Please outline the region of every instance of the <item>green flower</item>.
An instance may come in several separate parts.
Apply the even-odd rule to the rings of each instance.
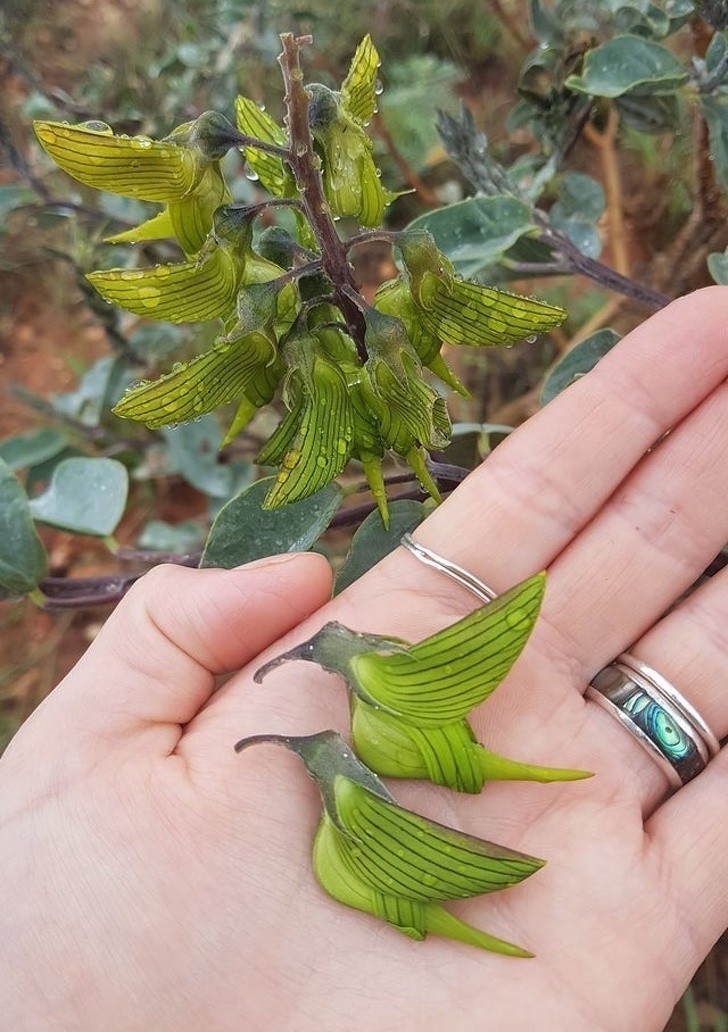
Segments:
[[[348,906],[376,916],[412,939],[421,940],[433,933],[490,951],[518,957],[531,957],[532,953],[464,923],[438,904],[501,890],[521,882],[543,866],[543,861],[451,829],[398,806],[379,779],[355,757],[341,737],[331,730],[306,737],[262,735],[240,740],[235,751],[260,743],[276,743],[298,754],[320,789],[324,809],[313,846],[313,871],[320,884],[329,895]]]
[[[427,779],[458,791],[480,793],[486,780],[573,780],[588,776],[585,772],[521,764],[493,754],[478,744],[467,720],[468,713],[483,702],[505,678],[527,642],[539,612],[545,585],[545,574],[537,574],[451,626],[412,646],[392,638],[354,632],[334,622],[326,625],[310,639],[269,663],[254,675],[257,682],[281,662],[298,659],[313,662],[342,677],[352,693],[352,734],[357,753],[371,768],[384,776]]]
[[[248,287],[238,298],[238,321],[228,335],[217,340],[211,349],[183,364],[179,364],[169,373],[152,382],[140,384],[128,390],[113,410],[116,415],[138,421],[151,428],[185,422],[235,400],[239,402],[238,410],[224,443],[232,439],[259,408],[271,400],[285,369],[278,356],[275,326],[280,319],[281,291],[262,285]]]
[[[339,93],[317,83],[307,86],[310,95],[309,120],[311,132],[322,158],[322,174],[325,195],[333,215],[355,218],[362,226],[375,227],[381,224],[385,207],[398,195],[385,190],[381,185],[380,174],[374,163],[372,143],[364,131],[376,108],[376,74],[380,59],[368,34],[357,49]]]
[[[257,255],[252,248],[252,216],[243,208],[225,206],[217,209],[213,216],[213,227],[204,247],[195,260],[136,270],[116,269],[94,271],[85,277],[106,300],[134,313],[148,318],[179,323],[220,318],[225,322],[234,314],[238,293],[247,286],[273,280],[284,273],[283,269]]]
[[[353,434],[353,414],[346,376],[337,363],[331,359],[316,332],[302,328],[294,329],[283,344],[283,359],[287,369],[284,385],[284,398],[288,412],[258,456],[257,462],[262,465],[280,465],[275,482],[265,499],[264,508],[276,508],[307,497],[319,490],[341,473],[350,457]]]
[[[450,441],[452,428],[444,400],[423,378],[419,360],[409,340],[403,323],[398,319],[369,308],[364,315],[366,324],[365,343],[369,358],[356,384],[362,405],[369,414],[385,447],[404,457],[430,495],[439,503],[441,496],[426,467],[427,448],[445,448]]]
[[[437,335],[427,328],[420,315],[407,285],[403,280],[398,278],[384,283],[377,289],[373,303],[376,310],[384,314],[400,319],[405,327],[408,338],[420,361],[448,386],[463,397],[470,398],[470,393],[449,368],[440,354],[443,343]]]
[[[456,275],[452,263],[438,250],[430,233],[424,229],[406,231],[398,237],[397,246],[407,271],[411,296],[424,328],[439,341],[457,345],[476,346],[508,345],[545,331],[561,324],[568,314],[562,309],[536,300],[461,279]]]
[[[236,145],[239,135],[223,115],[216,112],[206,112],[193,121],[177,127],[164,140],[156,141],[144,136],[118,136],[103,122],[88,122],[75,126],[49,121],[35,121],[34,128],[41,145],[63,170],[85,185],[140,200],[164,203],[163,211],[134,229],[110,237],[108,242],[134,242],[175,236],[186,254],[197,254],[212,226],[213,211],[232,199],[222,176],[220,160],[231,147]]]

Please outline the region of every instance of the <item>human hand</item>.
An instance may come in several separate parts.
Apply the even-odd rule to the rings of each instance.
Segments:
[[[452,907],[467,921],[535,950],[537,959],[517,962],[436,939],[414,944],[373,918],[341,907],[323,896],[311,874],[310,839],[321,809],[316,790],[286,751],[260,748],[235,757],[234,740],[260,731],[299,734],[346,725],[347,695],[342,685],[308,665],[283,668],[259,687],[251,680],[256,667],[334,618],[360,630],[418,640],[475,607],[470,595],[400,550],[243,669],[213,696],[211,674],[242,665],[323,601],[329,588],[325,565],[317,556],[293,558],[285,565],[232,572],[161,569],[146,577],[117,610],[83,660],[18,734],[0,765],[2,962],[1,1008],[15,1029],[200,1030],[471,1029],[660,1031],[686,982],[728,922],[726,756],[722,752],[701,775],[666,801],[666,777],[616,720],[582,696],[591,677],[625,648],[660,671],[695,705],[720,737],[728,732],[724,614],[728,600],[728,572],[719,574],[663,617],[726,541],[724,502],[728,494],[728,292],[714,287],[672,304],[625,339],[597,367],[511,437],[416,531],[416,537],[501,591],[543,567],[549,572],[542,618],[513,672],[471,722],[484,745],[518,759],[596,770],[597,777],[575,785],[490,784],[479,797],[462,797],[426,784],[395,784],[400,803],[449,825],[550,860],[546,868],[517,888]]]

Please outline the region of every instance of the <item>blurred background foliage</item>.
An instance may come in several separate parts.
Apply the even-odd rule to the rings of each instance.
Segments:
[[[104,584],[112,601],[160,552],[198,559],[214,516],[260,474],[251,460],[276,423],[274,412],[263,411],[245,434],[218,454],[221,430],[214,416],[170,430],[150,432],[111,416],[109,408],[132,379],[157,374],[211,344],[216,328],[148,323],[110,307],[91,290],[82,275],[90,269],[177,259],[179,251],[168,241],[131,249],[102,243],[105,236],[140,222],[148,212],[137,202],[88,190],[61,173],[38,148],[29,124],[33,118],[81,121],[101,118],[120,132],[158,137],[209,108],[232,114],[234,96],[241,92],[282,116],[279,32],[313,33],[306,75],[333,87],[340,82],[358,41],[369,31],[382,57],[380,110],[370,128],[386,186],[409,191],[389,208],[388,223],[398,229],[417,218],[429,226],[461,270],[487,281],[508,279],[516,290],[565,306],[568,323],[545,337],[496,353],[471,350],[446,355],[473,398],[448,399],[456,429],[452,446],[436,460],[472,468],[518,424],[649,314],[648,306],[575,267],[557,268],[563,256],[539,246],[533,226],[522,234],[512,209],[497,208],[497,224],[509,245],[483,246],[486,214],[466,198],[502,196],[513,188],[584,256],[659,294],[674,296],[712,281],[728,282],[726,187],[728,183],[728,93],[720,78],[728,66],[725,2],[707,0],[696,10],[690,0],[565,0],[543,5],[536,0],[273,0],[6,0],[0,9],[0,369],[0,457],[22,473],[29,497],[47,490],[58,464],[68,458],[113,458],[130,472],[129,501],[120,508],[113,537],[93,529],[80,534],[49,525],[39,528],[49,558],[47,597],[69,576],[77,580],[79,598]],[[93,638],[110,607],[40,609],[27,600],[0,608],[0,747]],[[674,1030],[728,1029],[728,959],[720,948],[709,959],[670,1026]],[[584,55],[627,34],[664,46],[669,53],[645,87],[635,72],[625,93],[612,80],[600,86],[598,60]],[[354,526],[369,513],[353,474],[342,481],[353,492],[316,543],[340,567]],[[357,275],[366,297],[395,272],[387,244],[357,251]],[[232,154],[226,170],[236,201],[252,203],[265,197]],[[393,522],[399,534],[423,517],[411,480]],[[362,537],[372,558],[383,545],[369,522]]]

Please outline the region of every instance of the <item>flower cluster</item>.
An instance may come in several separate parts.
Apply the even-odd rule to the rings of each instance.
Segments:
[[[320,230],[322,219],[349,218],[365,228],[377,227],[394,195],[383,187],[365,127],[376,109],[378,55],[368,35],[359,46],[339,91],[315,83],[307,86],[308,141],[292,140],[290,127],[279,125],[247,97],[236,98],[237,129],[220,113],[209,112],[175,129],[163,140],[115,135],[105,123],[35,123],[41,145],[67,173],[89,186],[164,205],[161,211],[140,226],[111,238],[115,243],[175,238],[186,256],[183,261],[146,268],[120,268],[89,273],[88,279],[105,299],[145,318],[176,322],[219,321],[222,331],[210,349],[153,382],[137,384],[120,400],[115,413],[154,428],[186,421],[234,401],[237,407],[224,442],[228,443],[279,390],[287,413],[259,456],[259,463],[279,468],[264,505],[272,509],[307,497],[339,475],[351,458],[360,461],[386,526],[389,517],[381,465],[388,451],[402,456],[434,499],[440,496],[427,468],[427,449],[446,447],[452,431],[443,396],[424,375],[427,368],[455,391],[466,392],[440,356],[443,344],[492,347],[527,338],[561,323],[566,314],[557,307],[460,279],[428,233],[416,230],[393,234],[403,275],[381,287],[370,307],[348,282],[336,282]],[[237,149],[273,199],[267,204],[290,206],[296,220],[293,232],[254,235],[254,221],[266,205],[233,205],[220,162],[231,147]],[[321,176],[323,206],[314,211],[300,175],[302,145],[311,175]]]

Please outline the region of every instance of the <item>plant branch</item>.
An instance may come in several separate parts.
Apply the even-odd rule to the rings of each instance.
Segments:
[[[348,322],[361,359],[366,362],[367,355],[364,343],[364,323],[362,315],[346,291],[356,291],[346,247],[339,237],[326,202],[320,170],[316,166],[308,115],[310,96],[304,85],[300,62],[300,48],[312,41],[310,36],[295,37],[289,33],[281,34],[283,50],[279,57],[285,88],[286,123],[289,131],[290,147],[286,159],[292,169],[306,215],[316,238],[321,254],[324,271],[332,283],[335,297]]]
[[[581,253],[566,235],[552,227],[547,214],[536,207],[514,187],[505,169],[489,157],[485,138],[476,129],[469,113],[465,112],[460,121],[441,113],[438,123],[438,129],[452,158],[475,189],[489,196],[503,195],[515,197],[530,208],[532,218],[539,231],[539,237],[554,253],[554,259],[545,264],[545,272],[553,273],[553,260],[560,265],[565,265],[564,272],[571,273],[578,272],[606,287],[654,309],[662,308],[672,299],[619,273],[604,264]]]
[[[599,151],[607,203],[607,215],[609,235],[614,266],[617,272],[625,277],[629,276],[630,266],[627,245],[627,236],[624,215],[620,170],[617,154],[616,144],[618,127],[618,116],[616,108],[610,106],[606,128],[600,133],[590,122],[584,125],[584,136]]]
[[[423,203],[429,208],[438,208],[440,203],[436,195],[412,167],[397,147],[393,138],[382,116],[381,112],[377,111],[372,119],[372,128],[382,141],[388,153],[396,165],[404,182],[408,184],[418,195]]]
[[[533,45],[523,33],[519,24],[512,12],[508,10],[502,0],[486,0],[485,7],[489,9],[493,10],[502,23],[505,25],[511,35],[525,53],[529,53],[533,49]]]

